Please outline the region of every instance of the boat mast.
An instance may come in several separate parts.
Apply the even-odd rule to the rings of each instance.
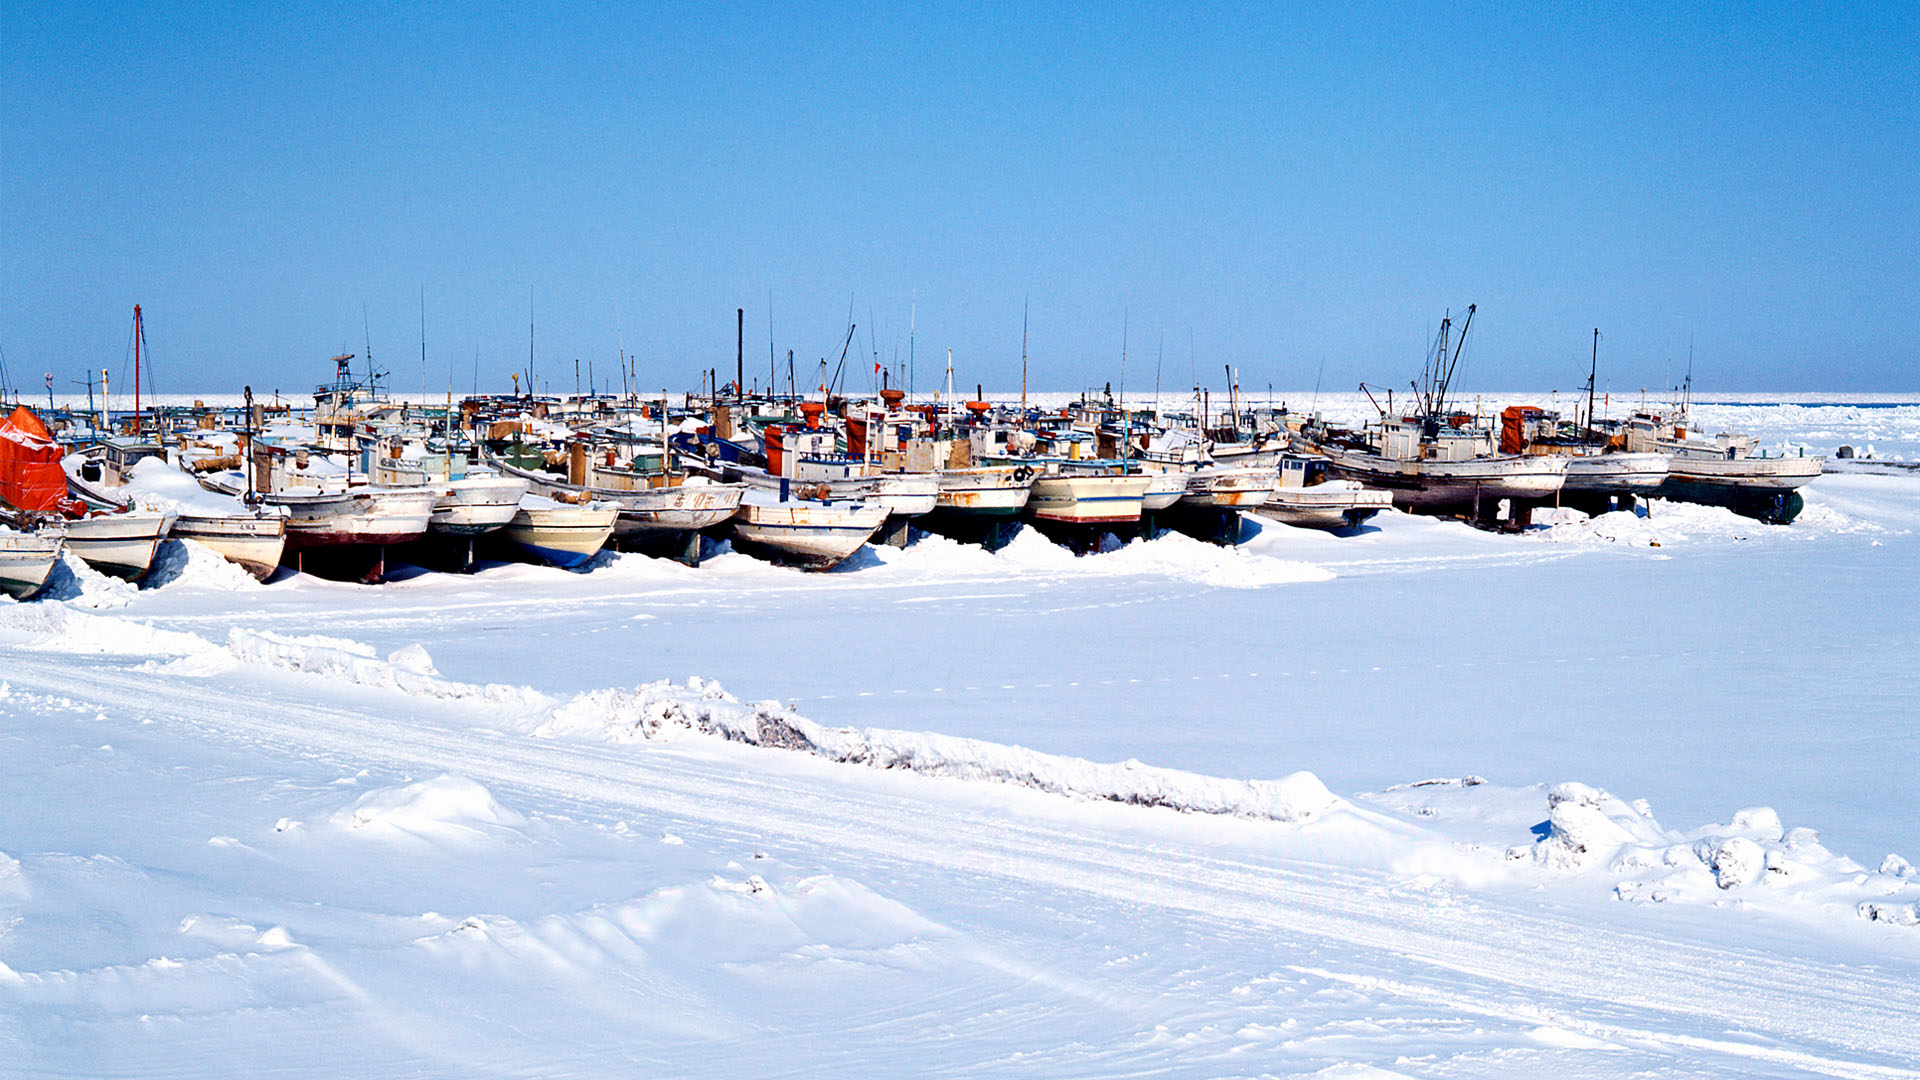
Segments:
[[[1021,398],[1020,405],[1021,413],[1025,413],[1028,403],[1028,322],[1029,300],[1023,300],[1022,366]]]
[[[1124,400],[1126,350],[1130,312],[1123,308],[1123,338],[1119,377],[1119,408],[1120,418],[1121,460],[1125,461],[1127,457],[1126,443],[1129,432]]]
[[[1470,304],[1458,338],[1454,343],[1450,354],[1447,358],[1444,373],[1440,379],[1430,413],[1437,416],[1439,412],[1444,411],[1446,396],[1456,369],[1458,360],[1465,343],[1477,306]],[[1441,374],[1436,362],[1436,375]],[[1447,324],[1443,322],[1443,329]]]
[[[1588,441],[1591,442],[1596,433],[1595,424],[1594,402],[1595,396],[1595,384],[1597,376],[1597,344],[1601,334],[1596,327],[1593,332],[1593,349],[1589,382],[1589,397],[1587,419]]]
[[[143,335],[143,327],[141,305],[135,304],[134,312],[134,410],[132,434],[138,435],[140,429],[141,403],[141,351]]]

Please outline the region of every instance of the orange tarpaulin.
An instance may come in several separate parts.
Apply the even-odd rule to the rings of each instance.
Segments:
[[[59,511],[67,495],[67,481],[60,463],[63,453],[61,446],[38,416],[21,405],[0,422],[0,502],[24,511]]]

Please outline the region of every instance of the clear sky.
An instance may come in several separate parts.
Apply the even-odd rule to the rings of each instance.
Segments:
[[[1602,384],[1618,391],[1679,378],[1692,345],[1699,389],[1920,391],[1920,4],[1371,6],[1355,5],[885,5],[200,4],[56,5],[9,0],[0,18],[0,347],[16,384],[125,368],[132,305],[143,304],[160,391],[304,390],[329,375],[328,356],[371,346],[399,390],[500,389],[527,361],[531,296],[538,369],[554,390],[572,390],[574,358],[612,380],[623,339],[648,389],[694,387],[703,368],[733,366],[735,308],[746,308],[748,375],[766,379],[770,340],[807,375],[857,321],[853,384],[907,356],[912,319],[918,387],[937,379],[951,348],[960,384],[1018,387],[1023,303],[1029,304],[1034,387],[1069,390],[1119,379],[1124,328],[1129,388],[1220,385],[1228,362],[1250,388],[1407,384],[1443,311],[1479,304],[1463,380],[1466,389],[1569,388],[1584,380],[1592,328],[1601,327]],[[424,288],[428,359],[422,380],[419,321]]]

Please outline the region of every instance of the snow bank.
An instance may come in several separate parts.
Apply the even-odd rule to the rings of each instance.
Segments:
[[[922,536],[906,549],[870,548],[874,562],[893,570],[936,572],[946,574],[1028,575],[1094,577],[1164,577],[1222,588],[1252,588],[1331,579],[1334,575],[1320,566],[1234,547],[1222,547],[1176,533],[1109,546],[1094,554],[1078,556],[1030,527],[1021,529],[1007,545],[994,552],[938,536]]]
[[[1728,508],[1651,499],[1646,517],[1624,510],[1592,516],[1571,508],[1545,508],[1534,512],[1527,536],[1544,542],[1561,543],[1610,544],[1639,547],[1664,547],[1696,540],[1713,539],[1740,541],[1766,536],[1801,539],[1816,535],[1885,531],[1882,526],[1853,517],[1813,500],[1790,526],[1776,526],[1738,515]]]
[[[1286,822],[1307,822],[1342,804],[1311,772],[1298,772],[1278,780],[1232,780],[1149,766],[1136,761],[1098,763],[979,740],[881,729],[830,728],[814,723],[775,702],[742,703],[715,684],[695,677],[682,687],[664,679],[632,688],[592,691],[555,707],[531,732],[541,736],[592,736],[656,741],[687,731],[758,746],[805,752],[836,762],[966,780],[1012,784],[1064,796]]]
[[[1583,783],[1562,783],[1547,791],[1548,816],[1543,834],[1534,843],[1507,850],[1508,860],[1528,861],[1555,872],[1602,872],[1619,879],[1613,889],[1620,900],[1651,903],[1774,900],[1788,906],[1850,911],[1862,918],[1908,926],[1920,926],[1920,882],[1905,859],[1890,855],[1877,874],[1825,848],[1812,828],[1784,828],[1778,814],[1769,807],[1751,807],[1735,813],[1727,824],[1713,824],[1684,833],[1661,827],[1644,801],[1630,803]]]
[[[500,806],[485,787],[469,779],[448,774],[429,780],[366,792],[350,807],[336,812],[330,820],[335,827],[372,836],[462,840],[487,835],[495,828],[514,828],[525,824],[524,816]]]
[[[209,643],[195,634],[163,630],[119,616],[97,615],[62,604],[37,603],[0,606],[0,628],[24,634],[35,647],[68,652],[127,655],[189,656],[213,651]]]
[[[129,605],[137,594],[137,588],[129,582],[100,573],[69,551],[62,551],[59,563],[54,565],[40,598],[62,601],[75,607],[97,610],[120,608]]]
[[[174,586],[229,591],[241,591],[264,587],[253,576],[212,549],[197,541],[182,539],[168,539],[161,543],[143,584],[148,588]]]
[[[1572,508],[1550,508],[1535,512],[1528,535],[1543,541],[1557,543],[1613,544],[1638,547],[1664,547],[1686,542],[1697,536],[1741,540],[1768,530],[1770,526],[1719,507],[1655,501],[1653,510],[1645,518],[1628,509],[1591,516]]]

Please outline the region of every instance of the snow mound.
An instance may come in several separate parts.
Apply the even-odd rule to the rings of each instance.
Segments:
[[[361,796],[351,807],[335,812],[330,822],[341,829],[385,837],[414,837],[444,840],[468,839],[488,835],[495,828],[513,828],[526,824],[523,816],[500,806],[485,787],[471,780],[446,773],[439,777],[402,786],[371,791]]]
[[[73,607],[96,610],[121,608],[130,604],[137,595],[137,588],[127,581],[98,572],[70,551],[62,551],[59,562],[54,566],[40,597],[61,601]]]
[[[801,717],[778,702],[743,703],[712,682],[695,678],[680,687],[665,679],[631,688],[590,691],[552,709],[531,731],[538,736],[595,736],[619,739],[667,740],[681,733],[697,733],[751,745],[804,752],[836,762],[964,780],[1003,783],[1070,797],[1293,823],[1310,822],[1342,804],[1311,772],[1298,772],[1278,780],[1234,780],[1145,765],[1137,761],[1099,763],[975,739],[880,729],[829,728]]]
[[[1226,547],[1204,542],[1176,532],[1150,540],[1136,540],[1112,552],[1091,557],[1097,565],[1123,572],[1155,574],[1215,587],[1252,589],[1284,584],[1332,580],[1334,574],[1314,564],[1250,553],[1238,547]]]
[[[425,676],[435,676],[439,674],[433,663],[430,655],[422,645],[414,643],[393,651],[387,658],[389,664],[396,668],[413,674]]]
[[[242,663],[310,674],[358,685],[399,690],[410,695],[446,699],[472,699],[494,704],[542,707],[550,700],[529,688],[494,684],[480,685],[450,681],[438,676],[425,649],[417,644],[398,649],[386,660],[381,660],[371,646],[348,640],[317,635],[295,636],[235,627],[229,630],[227,650]]]
[[[1698,534],[1743,540],[1768,526],[1721,508],[1674,503],[1656,503],[1658,509],[1646,517],[1628,509],[1591,516],[1570,507],[1535,511],[1529,535],[1548,543],[1613,544],[1632,547],[1664,547],[1686,542]]]
[[[1891,855],[1877,874],[1825,848],[1812,828],[1785,828],[1775,810],[1764,806],[1738,810],[1726,824],[1712,824],[1684,833],[1659,825],[1644,801],[1628,803],[1600,789],[1578,783],[1562,783],[1547,791],[1548,818],[1534,844],[1508,849],[1510,860],[1528,860],[1552,872],[1603,872],[1617,878],[1614,895],[1629,902],[1707,902],[1760,900],[1803,908],[1812,913],[1848,911],[1868,920],[1911,926],[1920,924],[1920,882],[1900,872],[1906,861]]]
[[[143,583],[146,588],[180,586],[215,590],[234,591],[261,588],[261,583],[245,570],[198,541],[183,539],[167,539],[160,544],[153,563]]]

